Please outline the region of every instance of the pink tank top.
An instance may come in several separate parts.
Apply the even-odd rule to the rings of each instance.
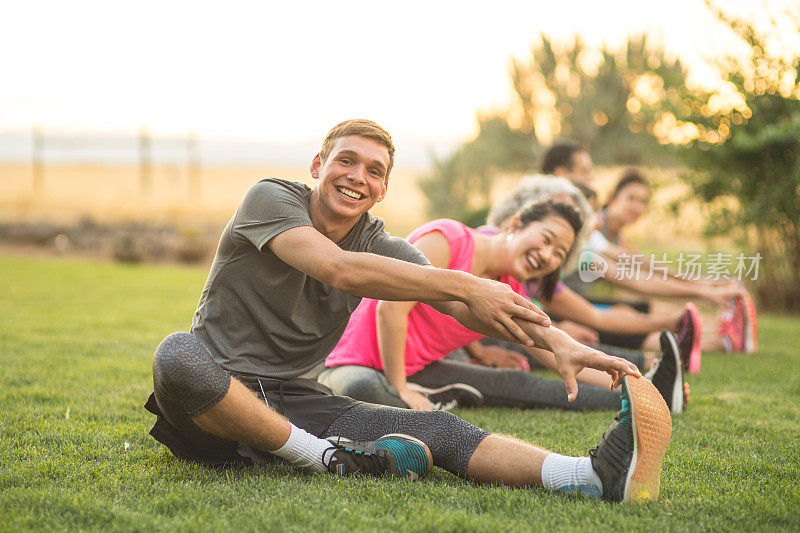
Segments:
[[[414,374],[429,364],[466,345],[485,336],[467,329],[450,316],[442,314],[425,304],[417,303],[408,315],[408,326],[405,349],[406,375]],[[352,315],[343,336],[326,360],[326,366],[331,367],[343,365],[360,365],[382,370],[383,366],[378,346],[376,322],[376,308],[378,300],[364,298]],[[440,219],[428,223],[414,230],[406,239],[413,244],[421,236],[437,231],[443,234],[450,247],[449,269],[471,272],[475,243],[472,229],[457,221],[446,219]],[[504,275],[499,281],[509,284],[516,293],[525,296],[525,290],[518,280]]]

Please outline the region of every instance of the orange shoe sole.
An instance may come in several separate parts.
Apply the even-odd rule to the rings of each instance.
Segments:
[[[663,461],[671,437],[672,423],[670,411],[661,395],[652,383],[644,378],[625,377],[630,404],[634,445],[634,454],[627,476],[623,500],[629,502],[654,501],[658,499]]]
[[[744,351],[747,353],[755,353],[758,349],[758,344],[757,340],[758,336],[757,313],[753,300],[748,296],[743,296],[742,301],[745,312],[745,322],[746,326]]]

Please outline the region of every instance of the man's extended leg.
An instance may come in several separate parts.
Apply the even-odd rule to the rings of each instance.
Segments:
[[[475,388],[482,393],[486,405],[531,408],[555,408],[575,410],[618,409],[620,405],[618,392],[611,391],[606,387],[580,384],[578,396],[574,402],[568,402],[563,381],[544,378],[535,374],[514,369],[494,368],[457,361],[443,359],[434,362],[408,378],[410,383],[414,383],[430,388],[436,388],[452,383],[463,383]],[[603,374],[609,382],[607,375]]]
[[[448,412],[438,411],[417,411],[365,404],[361,404],[352,408],[339,417],[327,431],[325,435],[343,435],[349,438],[364,440],[372,439],[385,432],[401,431],[420,439],[428,445],[432,452],[434,464],[456,475],[481,482],[526,486],[542,486],[542,464],[550,452],[524,442],[500,435],[492,434],[467,422]]]
[[[562,492],[580,492],[614,501],[654,500],[658,498],[662,461],[671,436],[671,419],[669,411],[661,395],[647,379],[624,377],[622,392],[622,409],[596,449],[590,451],[590,457],[569,457],[546,451],[520,441],[493,435],[485,439],[475,451],[469,463],[467,475],[474,480],[524,486],[535,485]],[[508,459],[499,462],[498,456]]]
[[[467,477],[467,468],[474,451],[489,434],[486,430],[477,427],[446,411],[421,411],[364,403],[359,403],[340,415],[321,436],[325,437],[340,436],[359,441],[370,441],[388,433],[401,433],[410,435],[427,444],[433,456],[433,464],[461,477]]]
[[[368,472],[406,475],[406,468],[398,470],[397,463],[406,448],[420,447],[422,457],[426,455],[426,446],[408,441],[397,444],[395,452],[385,453],[385,441],[361,449],[356,446],[341,447],[319,438],[292,424],[254,395],[254,393],[216,364],[205,346],[193,335],[186,333],[176,333],[165,338],[156,351],[153,362],[155,397],[160,412],[181,437],[199,449],[195,455],[203,457],[210,446],[215,457],[220,449],[225,451],[232,460],[236,460],[240,443],[285,459],[299,466],[321,472],[333,470],[331,466],[342,465],[335,470],[339,473]],[[429,466],[420,464],[415,473],[420,476],[426,474]],[[384,461],[362,460],[368,456],[380,456]]]
[[[621,411],[597,448],[591,451],[589,457],[566,457],[521,441],[489,433],[447,412],[435,411],[423,412],[360,403],[337,418],[325,434],[342,435],[355,439],[368,440],[383,432],[400,432],[410,434],[429,445],[435,464],[457,475],[481,482],[526,486],[542,486],[547,489],[563,492],[579,491],[614,501],[628,500],[657,499],[662,461],[671,435],[671,421],[669,410],[655,387],[647,379],[625,377]]]

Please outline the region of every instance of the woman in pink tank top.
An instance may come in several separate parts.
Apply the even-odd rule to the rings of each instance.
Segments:
[[[364,298],[354,313],[343,336],[326,361],[327,368],[320,376],[320,380],[336,392],[368,401],[418,409],[431,409],[431,403],[420,391],[430,392],[432,385],[452,383],[454,379],[473,390],[464,392],[478,403],[532,407],[608,408],[613,409],[619,405],[618,395],[608,390],[611,378],[599,371],[581,372],[581,381],[601,386],[583,385],[577,403],[567,403],[563,385],[554,380],[547,380],[530,373],[441,360],[451,352],[483,337],[423,303],[378,301]],[[559,278],[559,269],[570,250],[582,223],[581,217],[572,206],[547,201],[527,205],[511,218],[506,228],[494,235],[482,234],[457,221],[442,219],[427,223],[410,234],[408,240],[420,249],[435,267],[457,269],[507,284],[520,294],[525,295],[523,283],[538,279],[537,298],[550,301]],[[556,368],[553,354],[542,350],[533,350],[534,356],[549,368]],[[587,349],[576,341],[575,350]]]

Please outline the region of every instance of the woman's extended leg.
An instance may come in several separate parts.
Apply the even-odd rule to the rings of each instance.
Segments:
[[[406,404],[401,398],[397,390],[389,384],[383,372],[369,367],[358,365],[342,365],[324,369],[318,378],[319,382],[328,387],[337,395],[350,397],[359,400],[372,403],[396,407],[407,408]]]
[[[577,398],[573,403],[568,402],[566,392],[562,381],[543,378],[535,374],[518,370],[493,368],[450,360],[438,360],[408,378],[409,382],[418,384],[428,388],[438,388],[453,383],[464,383],[477,389],[484,395],[485,405],[533,408],[557,408],[579,410],[606,409],[620,409],[619,393],[602,387],[580,384]]]

